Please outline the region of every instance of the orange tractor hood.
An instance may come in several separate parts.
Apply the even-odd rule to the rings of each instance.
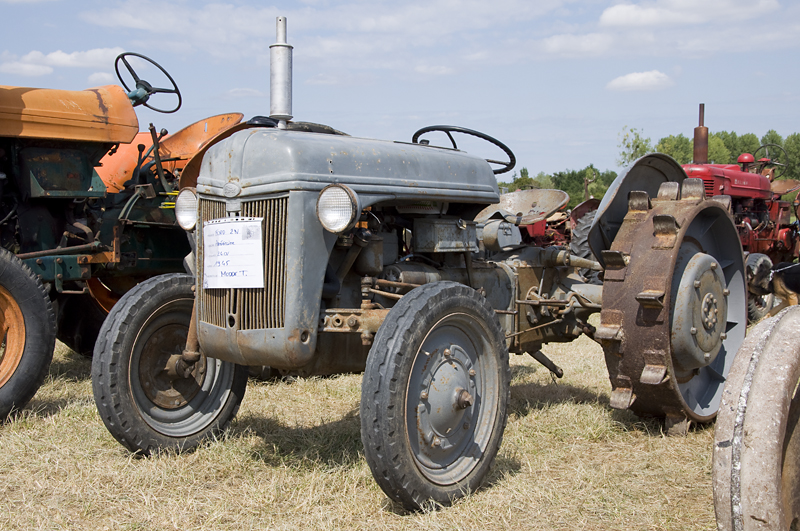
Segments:
[[[138,120],[125,91],[115,84],[78,91],[0,86],[0,137],[38,138],[107,143],[127,143],[132,141],[139,129]]]

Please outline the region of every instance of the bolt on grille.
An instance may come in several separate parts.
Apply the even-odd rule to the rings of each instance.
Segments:
[[[286,281],[285,252],[288,196],[242,203],[241,215],[247,217],[264,217],[263,235],[264,263],[264,288],[202,289],[202,279],[198,284],[199,295],[199,321],[222,327],[233,326],[238,319],[238,330],[246,330],[283,327],[285,315]],[[200,219],[204,221],[223,218],[227,215],[224,202],[200,198]],[[201,235],[199,245],[198,278],[203,279],[203,244]]]

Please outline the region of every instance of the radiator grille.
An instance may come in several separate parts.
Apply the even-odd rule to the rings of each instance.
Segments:
[[[715,183],[713,178],[709,178],[707,179],[703,179],[706,197],[710,198],[718,194],[715,188]]]
[[[264,218],[263,233],[265,288],[217,289],[201,289],[199,312],[199,320],[221,327],[228,327],[228,316],[232,314],[238,316],[238,329],[243,330],[270,328],[280,328],[284,327],[286,270],[285,266],[287,214],[288,196],[242,203],[241,216]],[[225,202],[201,199],[200,204],[201,219],[205,221],[226,217]],[[203,264],[201,259],[198,272],[201,279],[203,274]]]

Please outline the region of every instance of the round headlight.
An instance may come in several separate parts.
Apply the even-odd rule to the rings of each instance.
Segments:
[[[359,198],[355,192],[346,186],[338,184],[332,184],[323,189],[320,193],[317,203],[317,214],[321,223],[326,230],[335,234],[341,233],[355,226],[361,211]]]
[[[197,221],[197,209],[198,201],[196,193],[193,188],[185,188],[179,192],[175,202],[175,215],[179,226],[185,230],[189,231],[194,229]]]

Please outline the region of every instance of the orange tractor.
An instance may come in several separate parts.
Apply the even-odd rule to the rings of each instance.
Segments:
[[[124,87],[113,85],[75,91],[0,86],[0,342],[0,419],[26,404],[34,395],[48,371],[57,337],[75,351],[90,354],[104,317],[119,298],[140,281],[161,273],[184,271],[183,259],[190,251],[190,243],[175,221],[174,198],[184,179],[196,178],[198,161],[192,161],[207,143],[242,121],[239,113],[217,115],[193,124],[170,136],[165,129],[158,134],[151,123],[149,131],[140,133],[134,107],[141,104],[160,112],[176,112],[181,104],[181,93],[169,74],[155,62],[138,54],[129,53],[118,56],[115,67]],[[131,63],[149,61],[164,74],[173,87],[159,89],[139,77]],[[155,95],[178,99],[173,109],[153,108],[148,101]],[[131,91],[120,73],[120,64],[133,79]]]

